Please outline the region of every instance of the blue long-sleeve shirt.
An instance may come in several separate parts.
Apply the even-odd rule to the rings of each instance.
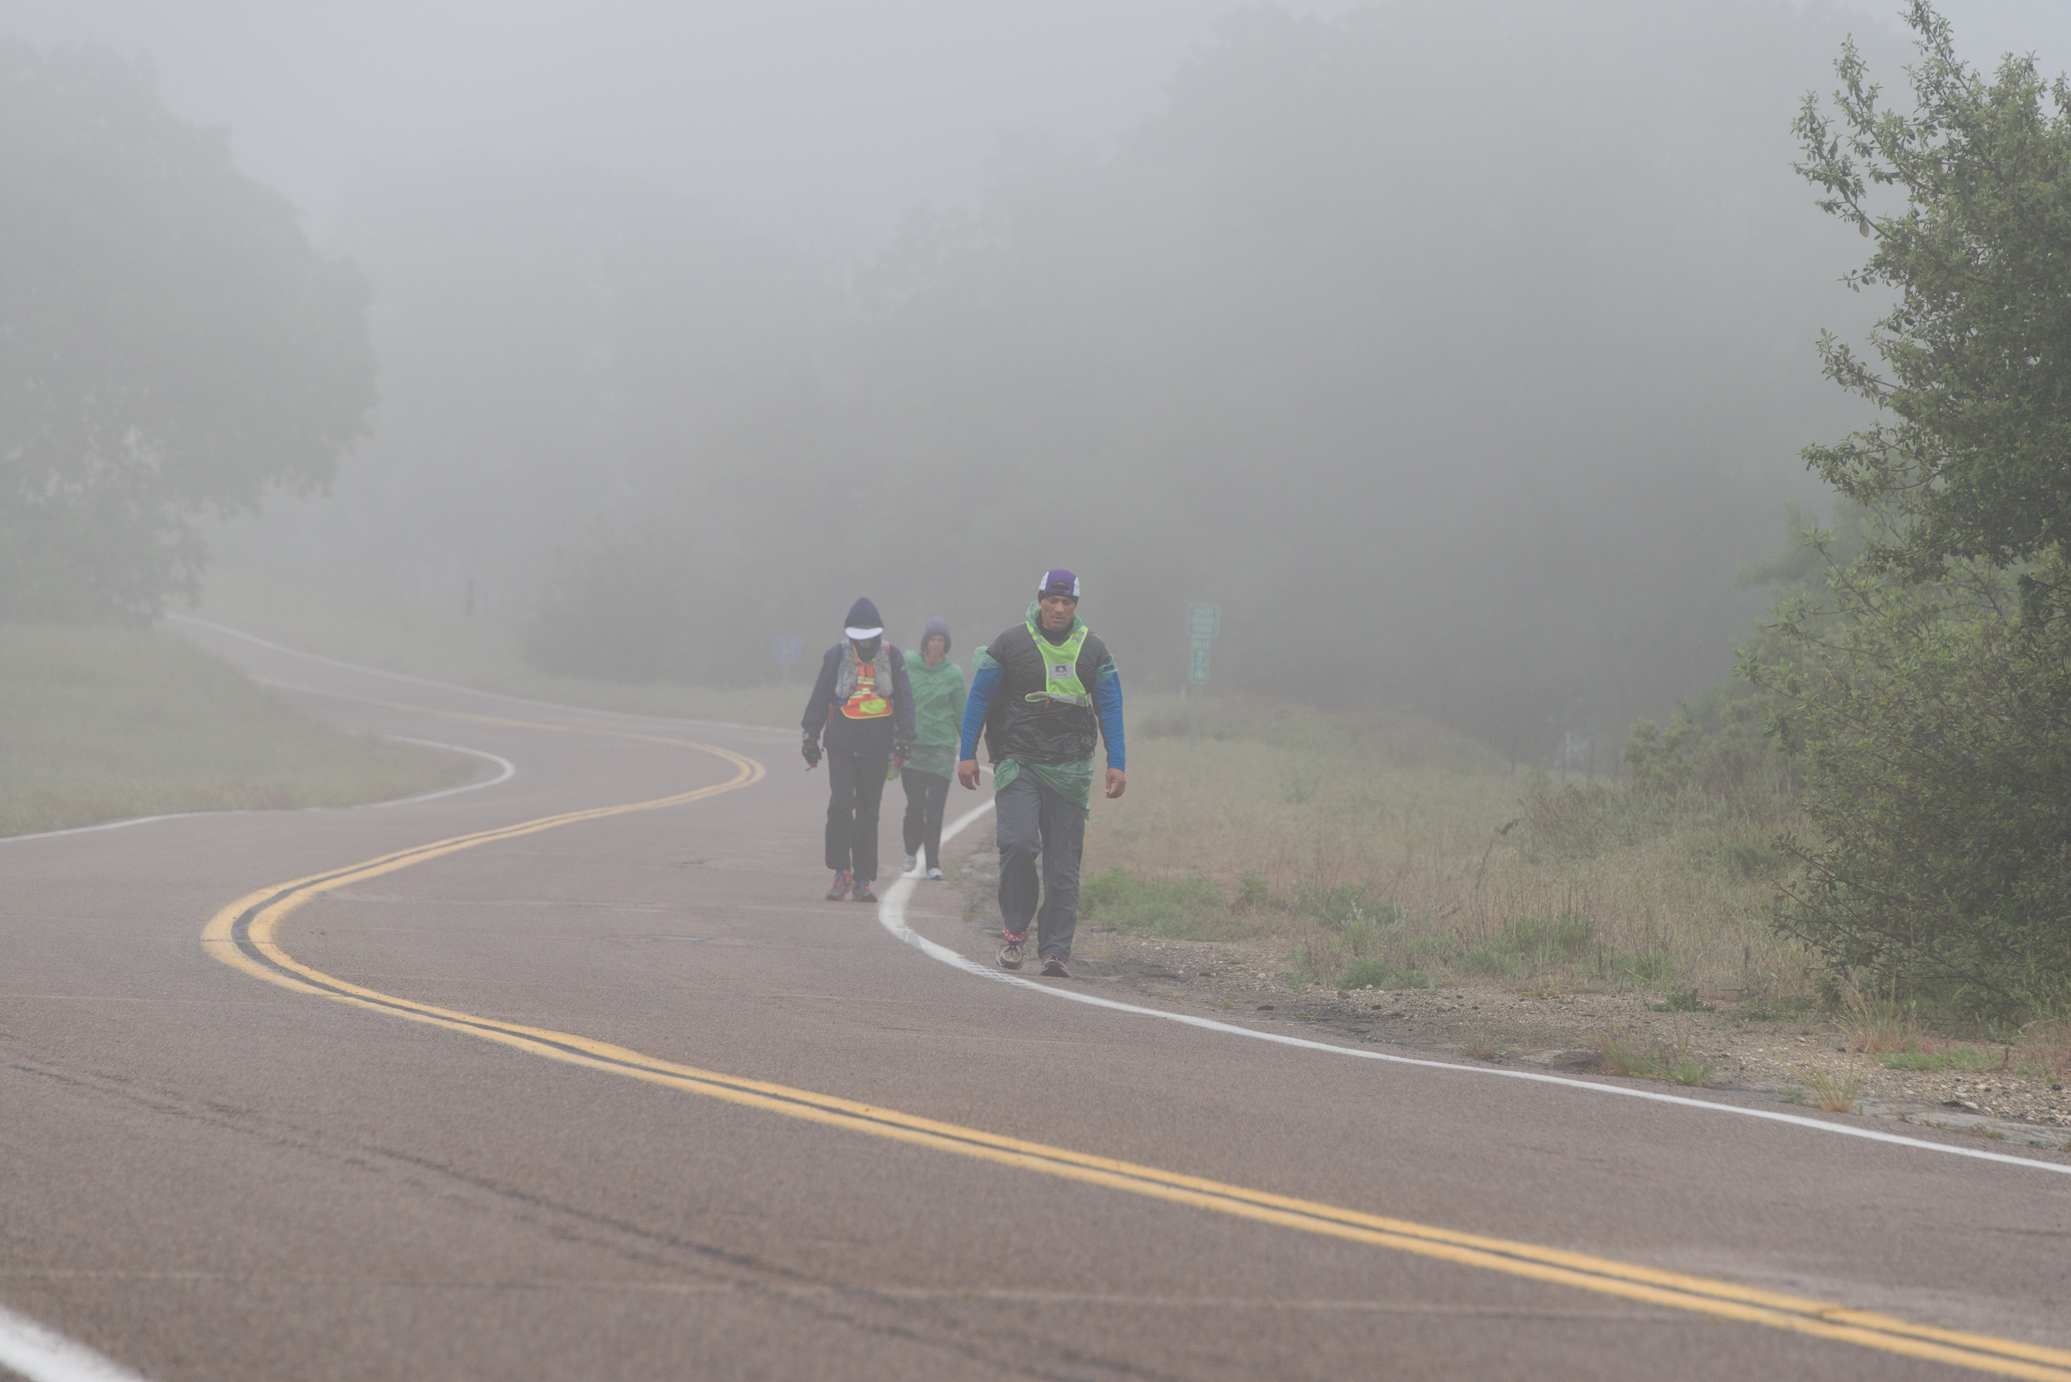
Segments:
[[[1118,669],[1111,662],[1103,666],[1093,691],[1093,699],[1107,753],[1107,767],[1126,772],[1126,750],[1122,691]],[[990,659],[980,659],[981,666],[974,676],[967,697],[959,744],[958,760],[974,760],[987,709],[1002,677],[1002,668]]]

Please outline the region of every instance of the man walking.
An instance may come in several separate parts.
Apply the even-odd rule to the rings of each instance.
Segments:
[[[851,894],[857,902],[876,902],[871,885],[878,873],[878,820],[880,803],[892,758],[903,759],[915,736],[914,704],[902,653],[883,639],[883,623],[872,600],[858,599],[847,615],[844,641],[827,650],[802,722],[802,751],[809,772],[821,759],[823,730],[831,790],[825,837],[825,860],[835,876],[825,898],[836,902]]]
[[[1118,671],[1104,643],[1076,615],[1081,583],[1071,570],[1055,569],[1045,572],[1024,620],[976,652],[959,747],[958,780],[969,790],[978,787],[977,738],[982,728],[994,770],[996,829],[1000,861],[999,899],[1005,937],[998,959],[1004,969],[1020,969],[1031,919],[1036,925],[1038,955],[1045,976],[1065,977],[1076,921],[1084,827],[1088,817],[1096,736],[1106,742],[1105,796],[1119,799],[1127,787],[1122,695]]]

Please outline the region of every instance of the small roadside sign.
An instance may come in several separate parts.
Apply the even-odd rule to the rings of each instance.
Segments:
[[[1189,636],[1197,640],[1212,639],[1219,635],[1220,609],[1218,604],[1196,602],[1189,605],[1187,625]]]
[[[802,650],[803,642],[798,635],[786,633],[777,635],[773,641],[773,648],[776,659],[784,672],[784,679],[788,680],[788,670],[798,662]]]
[[[1195,685],[1205,685],[1208,679],[1210,656],[1210,639],[1205,636],[1198,636],[1193,639],[1190,662],[1189,683]]]

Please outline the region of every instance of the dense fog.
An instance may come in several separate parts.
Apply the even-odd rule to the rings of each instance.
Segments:
[[[1820,214],[1794,172],[1790,119],[1853,32],[1877,70],[1895,75],[1909,53],[1882,16],[1786,0],[1385,0],[1363,7],[1235,10],[1131,101],[1104,94],[1114,131],[1074,142],[988,136],[984,179],[834,235],[734,205],[657,160],[669,126],[649,130],[640,158],[484,137],[478,149],[363,159],[330,192],[319,233],[369,279],[381,403],[326,496],[290,499],[211,534],[219,549],[450,604],[470,581],[546,671],[728,683],[774,678],[773,633],[828,643],[855,595],[875,597],[900,642],[943,614],[967,648],[1018,617],[1040,569],[1067,564],[1086,579],[1084,610],[1137,688],[1176,689],[1185,675],[1187,602],[1223,605],[1213,687],[1338,705],[1413,704],[1503,746],[1538,755],[1568,732],[1609,745],[1632,719],[1719,680],[1764,597],[1735,578],[1781,539],[1785,501],[1821,502],[1796,452],[1861,420],[1818,371],[1817,332],[1857,333],[1879,306],[1836,283],[1863,246]],[[731,158],[753,162],[757,129],[730,128]]]

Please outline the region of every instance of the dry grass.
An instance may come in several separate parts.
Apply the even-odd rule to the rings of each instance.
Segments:
[[[1698,1034],[1678,1023],[1671,1041],[1658,1049],[1658,1058],[1667,1079],[1686,1086],[1702,1086],[1708,1084],[1717,1067],[1717,1060],[1700,1050]]]
[[[1096,806],[1086,848],[1088,873],[1118,868],[1139,879],[1206,879],[1253,934],[1285,939],[1299,980],[1328,984],[1357,958],[1405,975],[1439,975],[1537,988],[1687,990],[1730,998],[1770,1000],[1810,993],[1810,959],[1766,926],[1776,863],[1767,843],[1793,819],[1690,801],[1656,809],[1601,781],[1533,781],[1479,746],[1419,717],[1384,712],[1340,719],[1300,708],[1237,700],[1210,702],[1199,744],[1189,747],[1179,699],[1139,697],[1132,707],[1130,794],[1121,802]]]
[[[2023,1057],[2040,1067],[2056,1085],[2071,1082],[2071,1018],[2060,1017],[2028,1023],[2021,1031],[2019,1048]]]
[[[135,629],[0,625],[0,816],[0,835],[24,834],[139,816],[198,811],[344,805],[397,798],[463,781],[480,768],[473,759],[338,733],[262,690],[238,669],[176,638]]]
[[[1634,1033],[1603,1033],[1594,1038],[1592,1043],[1598,1054],[1601,1072],[1609,1076],[1659,1079],[1688,1086],[1706,1085],[1717,1068],[1716,1061],[1700,1050],[1694,1033],[1678,1025],[1668,1040],[1647,1040]]]
[[[1502,1061],[1507,1053],[1506,1048],[1484,1033],[1472,1027],[1462,1029],[1457,1035],[1454,1043],[1461,1054],[1471,1059],[1492,1062]]]
[[[1841,996],[1846,1015],[1840,1024],[1852,1048],[1866,1054],[1924,1053],[1938,1049],[1938,1043],[1926,1032],[1915,1009],[1894,1002],[1868,997],[1852,986],[1843,990]]]
[[[1658,1073],[1657,1063],[1649,1050],[1644,1044],[1625,1034],[1607,1033],[1597,1037],[1593,1043],[1598,1053],[1602,1074],[1615,1077],[1651,1077]]]
[[[1808,1102],[1827,1112],[1859,1112],[1860,1096],[1863,1080],[1860,1070],[1851,1069],[1844,1074],[1836,1074],[1817,1067],[1804,1067],[1801,1072]]]

